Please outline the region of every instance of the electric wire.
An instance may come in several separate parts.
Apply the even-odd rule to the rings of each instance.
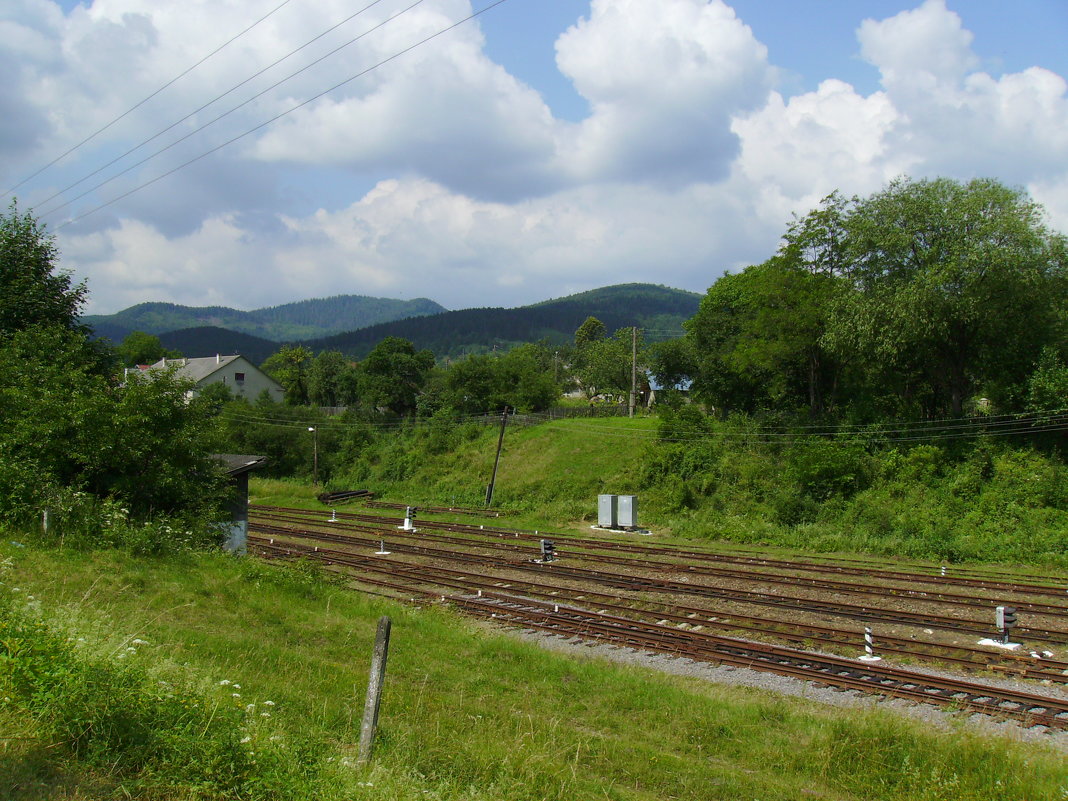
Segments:
[[[59,230],[80,221],[93,214],[163,179],[196,162],[242,139],[347,84],[394,60],[500,5],[508,0],[496,0],[487,6],[428,36],[325,90],[303,101],[234,137],[123,193],[57,226],[54,230]]]
[[[386,25],[424,2],[424,0],[416,0],[412,4],[367,30],[257,93],[219,115],[188,132],[184,135],[70,199],[51,208],[38,212],[39,216],[49,216],[152,160],[258,99],[264,95]],[[45,203],[56,198],[83,181],[105,169],[141,147],[138,145],[100,168],[42,202]],[[170,130],[212,104],[214,99],[144,142],[145,144]],[[271,68],[267,67],[234,88],[235,89]],[[374,0],[366,9],[376,4],[382,0]]]
[[[620,430],[618,426],[577,418],[567,418],[570,424],[566,428],[553,426],[550,430],[559,432],[577,430],[596,435],[637,440],[683,443],[718,440],[767,440],[786,444],[811,441],[835,435],[829,430],[817,435],[813,433],[770,434],[765,430],[696,432],[692,434],[665,434],[654,428]],[[979,436],[997,437],[1068,431],[1068,414],[1038,414],[1017,418],[1010,427],[1008,420],[1001,428],[992,429],[976,426],[963,431],[938,429],[906,436],[891,436],[875,430],[860,437],[857,432],[847,432],[849,436],[868,442],[887,444],[972,438]],[[217,416],[229,423],[306,429],[310,427],[335,430],[417,428],[428,427],[436,422],[429,418],[406,419],[393,421],[299,421],[257,416],[253,413],[225,409]],[[482,415],[469,415],[452,418],[451,422],[458,424],[477,422],[486,425],[495,424],[500,418],[499,413],[490,412]],[[548,413],[517,414],[509,418],[525,425],[561,420]]]
[[[57,198],[135,152],[230,94],[325,36],[384,0],[375,0],[308,41],[192,111],[93,171],[41,201],[37,205],[44,205]],[[338,47],[227,112],[200,126],[188,134],[127,169],[96,185],[86,192],[65,203],[40,213],[44,215],[53,213],[108,183],[201,131],[268,92],[362,38],[368,31]]]
[[[5,197],[29,181],[38,176],[61,160],[86,144],[172,85],[267,19],[288,4],[292,0],[285,0],[255,22],[228,40],[146,97],[76,144],[4,192],[0,197]]]

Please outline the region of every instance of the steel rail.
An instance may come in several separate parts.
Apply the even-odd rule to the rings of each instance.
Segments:
[[[466,612],[501,623],[623,644],[628,647],[765,671],[863,692],[958,708],[993,716],[1013,718],[1026,726],[1043,726],[1049,729],[1068,729],[1068,701],[1015,690],[942,677],[885,666],[877,666],[836,657],[675,628],[553,604],[550,612],[548,604],[498,593],[478,598],[443,595],[440,599]],[[393,582],[374,582],[430,598],[430,593]]]
[[[557,562],[546,565],[536,565],[531,562],[509,562],[486,556],[408,544],[398,543],[390,545],[400,551],[436,558],[488,565],[523,571],[548,569],[566,577],[593,582],[622,589],[680,594],[723,599],[752,604],[826,613],[854,619],[908,624],[987,636],[994,633],[990,624],[974,619],[919,613],[781,594],[713,587],[708,585],[648,577],[625,576],[586,568],[566,567]],[[266,525],[250,520],[250,530],[338,542],[345,542],[346,536],[307,529],[299,530]],[[1068,632],[1029,626],[1018,626],[1015,631],[1037,641],[1068,644]],[[356,542],[369,545],[373,542],[353,537]]]
[[[864,596],[908,598],[915,601],[989,611],[995,599],[979,598],[965,595],[880,585],[859,586],[855,583],[777,574],[761,573],[758,578],[763,583],[831,590],[835,592]],[[648,560],[644,560],[589,553],[577,553],[575,558],[648,570],[660,570],[749,581],[753,580],[754,572]],[[1012,605],[1019,611],[1068,619],[1068,606],[1039,603],[1012,597],[998,598],[996,605]],[[257,515],[264,519],[312,524],[346,531],[351,526],[343,521],[326,521],[310,520],[297,516],[274,513]],[[421,531],[417,540],[454,544],[474,545],[472,541],[464,538],[430,534]],[[514,543],[489,542],[477,544],[481,548],[533,554],[534,550]],[[393,536],[415,537],[402,531]]]
[[[844,566],[806,559],[792,560],[770,559],[763,555],[743,556],[695,550],[685,550],[686,546],[672,546],[617,542],[542,531],[532,531],[471,524],[420,521],[420,528],[442,529],[471,534],[535,540],[547,537],[561,537],[571,546],[683,557],[705,561],[746,564],[809,572],[831,572],[889,580],[898,580],[942,586],[955,585],[999,591],[1013,591],[1036,595],[1048,595],[1063,599],[1068,598],[1068,578],[1052,576],[1031,576],[1033,580],[1050,582],[1046,584],[1027,584],[1009,580],[1015,577],[992,573],[987,577],[978,578],[959,575],[962,568],[952,567],[953,575],[892,571],[877,563],[843,557],[823,557],[851,563]],[[356,519],[363,522],[388,526],[400,523],[400,519],[354,513],[338,513],[338,519]],[[321,516],[324,512],[286,507],[254,505],[251,509],[277,511],[312,517]],[[967,572],[984,573],[981,568],[967,568]]]
[[[492,592],[502,587],[521,587],[524,593],[556,602],[569,595],[573,602],[584,601],[596,596],[598,608],[615,610],[621,614],[634,614],[673,620],[693,626],[696,616],[706,615],[706,623],[732,629],[750,630],[799,642],[811,641],[815,635],[836,644],[858,646],[856,632],[757,618],[735,614],[690,607],[674,607],[677,612],[653,611],[618,605],[619,596],[540,582],[528,582],[505,577],[388,560],[331,549],[322,549],[295,543],[281,544],[252,535],[251,540],[261,547],[311,556],[321,560],[372,572],[416,578],[426,584],[467,591]],[[880,650],[931,659],[973,669],[991,669],[1036,679],[1068,681],[1061,671],[1068,667],[1068,663],[1043,659],[1038,667],[1027,658],[1010,654],[999,654],[961,646],[917,642],[909,639],[879,634]],[[793,626],[794,632],[782,632],[758,625],[726,625],[721,618],[740,619]],[[942,650],[942,654],[915,650],[916,645]],[[996,658],[1014,663],[1011,667],[991,664]],[[970,654],[969,658],[953,657],[953,652]],[[654,604],[663,608],[668,604]]]

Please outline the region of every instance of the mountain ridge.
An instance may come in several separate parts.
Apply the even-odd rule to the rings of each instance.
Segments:
[[[682,335],[682,323],[695,314],[702,295],[656,284],[631,283],[608,286],[515,308],[494,307],[453,310],[378,323],[362,328],[319,337],[294,337],[285,344],[303,344],[314,351],[337,350],[352,358],[362,358],[387,335],[411,340],[417,347],[429,349],[439,358],[454,358],[469,354],[508,349],[517,344],[542,340],[561,345],[572,341],[576,329],[590,316],[600,319],[609,333],[635,325],[645,330],[646,341],[656,341]],[[164,345],[189,357],[239,352],[258,363],[284,343],[219,326],[201,325],[157,334]]]
[[[316,298],[245,311],[223,306],[195,307],[163,302],[148,302],[135,305],[110,315],[87,315],[81,319],[101,336],[119,340],[132,330],[158,335],[191,328],[217,327],[281,343],[288,341],[320,337],[404,318],[447,311],[443,306],[426,298],[403,300],[355,295],[338,295],[325,298]]]

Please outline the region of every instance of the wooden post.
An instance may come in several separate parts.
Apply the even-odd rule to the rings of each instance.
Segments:
[[[358,763],[365,764],[370,760],[378,720],[381,692],[385,674],[391,626],[391,618],[384,616],[379,620],[372,658],[369,682],[360,734]]]
[[[490,483],[487,488],[485,504],[488,509],[492,504],[493,496],[505,431],[507,420],[508,406],[505,406],[502,412],[501,424],[495,459]]]
[[[628,417],[634,417],[636,402],[636,356],[637,334],[637,328],[635,325],[632,329],[632,359],[631,382],[631,388],[629,398],[629,402]]]

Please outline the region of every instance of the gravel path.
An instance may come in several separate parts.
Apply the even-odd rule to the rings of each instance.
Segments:
[[[931,705],[881,697],[848,690],[838,690],[822,685],[762,671],[725,666],[718,666],[685,658],[645,652],[605,643],[583,641],[542,632],[507,628],[506,632],[548,649],[569,654],[603,658],[614,662],[645,667],[676,675],[707,680],[715,683],[751,687],[840,707],[879,708],[892,711],[944,729],[964,719],[968,727],[978,732],[1002,736],[1018,741],[1042,743],[1068,754],[1068,731],[1048,732],[1042,727],[1024,728],[1011,721],[1000,721],[983,714],[964,715]],[[975,680],[980,683],[1028,691],[1033,693],[1068,699],[1068,693],[1061,687],[1015,682],[985,677]],[[956,674],[908,665],[904,667],[919,673],[960,677]]]

